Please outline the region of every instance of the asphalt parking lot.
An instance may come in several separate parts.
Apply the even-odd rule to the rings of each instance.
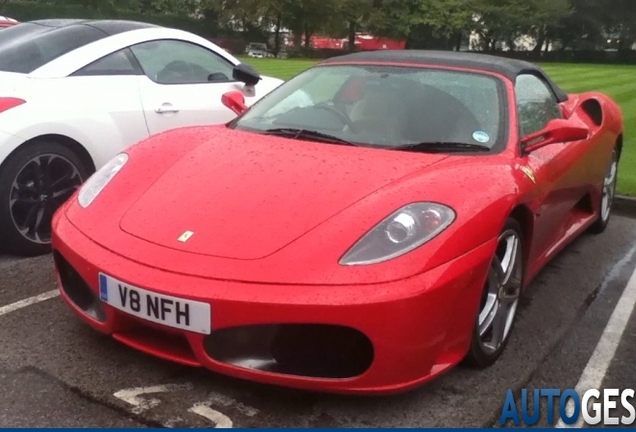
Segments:
[[[624,331],[616,332],[616,309],[629,304],[628,282],[636,266],[636,213],[631,210],[614,214],[606,233],[599,236],[585,235],[571,245],[540,274],[526,293],[512,340],[500,362],[487,370],[477,371],[460,367],[433,383],[399,396],[370,398],[323,395],[254,384],[168,363],[136,352],[94,332],[75,318],[56,294],[51,256],[28,259],[0,257],[0,387],[0,427],[325,427],[497,427],[507,389],[575,387],[581,380],[609,387],[635,387],[636,315],[630,318]],[[589,360],[601,350],[600,363]]]

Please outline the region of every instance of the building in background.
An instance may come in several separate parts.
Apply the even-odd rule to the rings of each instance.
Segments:
[[[405,49],[406,44],[406,40],[398,40],[379,37],[368,33],[358,32],[356,35],[355,44],[356,50],[360,50]],[[310,48],[315,49],[324,49],[345,50],[349,50],[349,42],[348,38],[335,38],[317,35],[310,37]],[[286,37],[285,42],[286,46],[290,49],[294,47],[293,38],[291,34]]]

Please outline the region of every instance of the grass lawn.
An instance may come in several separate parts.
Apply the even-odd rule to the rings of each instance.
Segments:
[[[624,119],[624,139],[623,150],[619,170],[618,193],[626,195],[636,196],[636,79],[636,66],[608,65],[558,64],[543,64],[543,68],[552,78],[558,84],[566,91],[574,93],[589,91],[597,91],[608,94],[621,106]]]
[[[618,193],[625,195],[636,196],[636,78],[636,66],[596,65],[572,64],[543,64],[544,69],[565,91],[577,93],[588,91],[597,91],[605,93],[614,98],[620,105],[623,111],[625,127],[625,138],[619,176]],[[254,59],[245,57],[240,59],[257,68],[260,73],[286,80],[317,62],[313,60],[295,59]]]

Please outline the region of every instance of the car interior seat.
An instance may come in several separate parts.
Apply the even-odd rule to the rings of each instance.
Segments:
[[[404,102],[408,107],[407,124],[408,140],[414,142],[472,142],[472,134],[483,129],[477,118],[465,104],[457,98],[444,91],[432,86],[425,85],[414,87],[404,95]]]
[[[349,113],[349,117],[358,130],[361,130],[367,133],[374,133],[387,139],[393,139],[403,142],[406,124],[406,108],[402,99],[401,92],[397,91],[395,84],[389,85],[380,79],[370,79],[364,83],[360,100],[354,103]]]

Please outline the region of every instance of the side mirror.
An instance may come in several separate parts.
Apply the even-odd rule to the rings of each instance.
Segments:
[[[234,67],[233,72],[233,79],[244,83],[248,86],[255,86],[261,79],[260,75],[254,68],[249,65],[241,63]]]
[[[245,103],[245,99],[243,94],[241,91],[235,90],[226,93],[222,95],[222,103],[238,115],[240,115],[248,109]]]
[[[552,120],[541,130],[523,137],[521,141],[525,152],[531,152],[543,147],[556,143],[564,143],[582,140],[587,138],[589,134],[588,128],[582,124],[571,120],[557,119]]]

